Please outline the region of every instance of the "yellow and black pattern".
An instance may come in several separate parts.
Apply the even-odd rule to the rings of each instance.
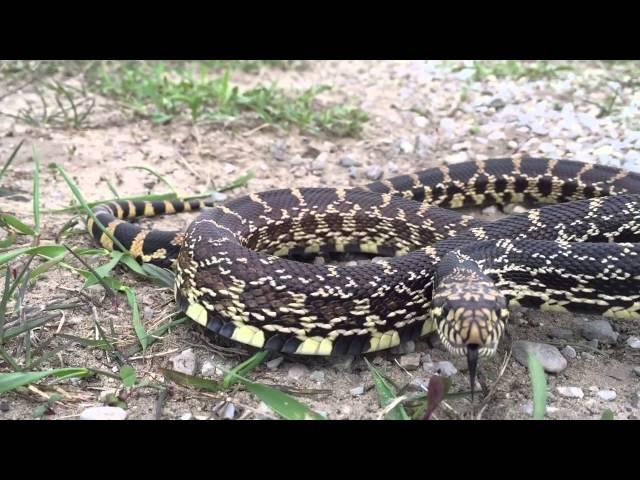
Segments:
[[[144,231],[122,220],[142,215],[178,212],[185,209],[180,202],[127,203],[119,202],[96,207],[98,218],[139,259],[166,266],[175,260],[177,304],[190,318],[225,337],[263,349],[310,355],[354,354],[382,350],[436,329],[452,353],[477,352],[484,356],[493,353],[506,324],[509,304],[568,311],[586,310],[620,318],[640,318],[640,175],[612,168],[572,161],[514,157],[442,166],[352,189],[326,188],[287,189],[252,194],[203,211],[185,232]],[[451,210],[459,207],[514,203],[555,203],[488,224]],[[355,266],[312,265],[283,258],[326,252],[360,252],[391,257],[385,261]],[[89,230],[104,247],[113,248],[109,239],[89,223]],[[186,208],[192,210],[205,206],[201,201]]]

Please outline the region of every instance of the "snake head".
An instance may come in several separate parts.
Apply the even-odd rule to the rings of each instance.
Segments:
[[[453,355],[467,355],[472,395],[474,391],[478,357],[489,357],[494,354],[508,319],[508,310],[506,306],[506,300],[490,279],[480,272],[465,270],[454,270],[441,279],[436,286],[434,291],[431,314],[444,347]]]

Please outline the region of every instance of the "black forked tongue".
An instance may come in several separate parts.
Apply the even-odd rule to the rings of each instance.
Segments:
[[[477,368],[479,348],[479,344],[468,344],[467,347],[467,355],[469,375],[470,380],[472,403],[474,399],[475,384]]]

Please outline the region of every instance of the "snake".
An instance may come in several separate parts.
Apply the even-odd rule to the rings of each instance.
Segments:
[[[640,319],[640,174],[610,166],[567,160],[516,155],[443,165],[350,188],[315,187],[278,189],[245,195],[218,204],[208,200],[114,201],[98,205],[87,220],[88,232],[106,249],[125,249],[139,261],[175,270],[174,296],[178,308],[192,320],[223,337],[264,350],[299,355],[358,355],[384,350],[435,331],[448,352],[467,357],[472,392],[479,358],[493,356],[508,323],[510,309],[523,307],[562,312],[586,312],[613,318]],[[201,210],[185,231],[148,230],[130,221],[134,218]],[[488,222],[464,213],[463,208],[525,204],[531,209]],[[296,257],[363,252],[377,259],[356,265],[303,263]]]

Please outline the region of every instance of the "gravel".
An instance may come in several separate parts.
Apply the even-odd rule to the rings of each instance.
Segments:
[[[561,387],[557,387],[557,390],[560,395],[567,398],[577,398],[581,399],[584,398],[584,393],[582,389],[578,387],[569,386],[571,387],[559,386]]]
[[[363,394],[364,392],[364,386],[362,385],[360,385],[353,388],[349,391],[352,396],[359,396]]]
[[[420,367],[421,359],[421,353],[410,353],[400,357],[399,362],[400,366],[408,370],[414,370]]]
[[[633,336],[629,336],[626,342],[626,343],[630,348],[635,349],[640,349],[640,338]]]
[[[592,320],[594,321],[587,322],[581,325],[580,332],[587,340],[597,340],[602,343],[612,345],[616,344],[619,334],[614,331],[609,321],[605,320]]]
[[[222,413],[222,418],[229,420],[232,420],[235,416],[235,406],[233,403],[229,402],[230,403],[227,403]]]
[[[531,353],[539,361],[546,372],[553,373],[559,373],[566,369],[567,365],[567,361],[556,347],[551,345],[525,341],[514,341],[512,347],[513,356],[521,365],[528,366],[528,354]]]
[[[196,359],[195,355],[191,349],[187,349],[179,354],[174,356],[170,358],[174,370],[184,374],[190,375],[194,375],[196,371]]]
[[[266,362],[266,367],[270,370],[275,370],[283,363],[284,359],[284,357],[278,357],[273,359]]]
[[[205,361],[202,366],[201,368],[201,372],[202,376],[207,377],[211,377],[215,376],[216,372],[216,367],[214,363],[210,361]]]
[[[288,378],[295,380],[299,380],[306,376],[309,372],[307,367],[301,364],[295,364],[289,368],[287,374]]]
[[[449,377],[455,375],[458,371],[456,367],[451,362],[447,361],[441,361],[439,362],[427,362],[423,363],[423,370],[431,375],[440,375],[445,377]]]
[[[562,355],[568,360],[577,358],[577,352],[572,346],[568,345],[561,350]]]
[[[91,407],[86,409],[81,412],[80,416],[80,420],[125,420],[127,417],[127,412],[123,409],[119,407],[101,406],[99,407]]]
[[[324,382],[325,378],[325,372],[320,370],[315,370],[317,371],[313,371],[310,375],[309,378],[316,383],[320,384]]]
[[[349,167],[360,166],[360,163],[352,156],[347,155],[342,157],[341,157],[339,161],[339,165],[340,165],[347,168]]]
[[[615,391],[611,390],[599,390],[596,395],[602,400],[605,401],[612,401],[616,399],[617,395]]]
[[[366,171],[366,176],[369,180],[376,181],[382,178],[383,172],[383,168],[379,165],[373,165],[369,167],[368,167]]]

